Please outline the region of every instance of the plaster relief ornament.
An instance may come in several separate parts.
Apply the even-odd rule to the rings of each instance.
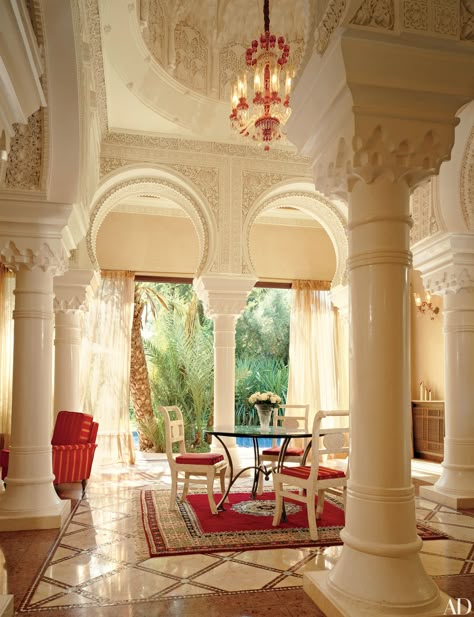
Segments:
[[[474,0],[461,0],[461,40],[474,41]]]
[[[350,23],[361,26],[368,26],[372,27],[392,30],[394,26],[394,5],[393,0],[365,0]]]

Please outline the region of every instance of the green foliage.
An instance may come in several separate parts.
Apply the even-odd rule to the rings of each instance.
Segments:
[[[236,359],[241,361],[245,358],[272,357],[280,359],[284,364],[288,364],[289,339],[290,301],[289,290],[255,288],[249,296],[246,309],[237,322],[236,329]]]
[[[153,405],[156,421],[143,428],[155,445],[158,452],[164,449],[164,435],[161,415],[157,410],[159,405],[176,405],[181,408],[185,422],[187,443],[191,442],[196,450],[206,449],[208,445],[201,441],[201,432],[208,421],[213,399],[213,322],[205,317],[202,305],[197,299],[190,285],[153,284],[156,290],[168,307],[168,311],[159,311],[154,320],[149,322],[144,334],[144,346],[148,364]],[[290,313],[289,292],[284,290],[257,288],[250,294],[246,310],[237,322],[236,337],[236,424],[258,424],[257,413],[253,406],[248,403],[248,398],[253,392],[270,390],[280,395],[284,403],[287,394],[288,374],[289,318]]]
[[[201,435],[209,414],[213,396],[213,341],[210,329],[201,323],[197,298],[193,297],[189,303],[184,304],[180,297],[174,295],[169,305],[171,310],[160,313],[155,321],[151,340],[145,341],[145,350],[149,364],[153,404],[155,410],[160,405],[178,405],[182,410],[187,431],[187,438],[199,444],[201,440]]]
[[[153,444],[155,452],[164,452],[166,448],[165,429],[163,419],[160,414],[154,411],[154,418],[146,418],[141,421],[137,421],[137,427]]]
[[[288,381],[288,367],[281,359],[273,358],[258,357],[254,358],[245,358],[236,360],[235,410],[235,422],[239,425],[258,425],[257,413],[253,405],[248,402],[249,396],[255,392],[272,391],[279,395],[282,399],[283,404],[286,400]]]

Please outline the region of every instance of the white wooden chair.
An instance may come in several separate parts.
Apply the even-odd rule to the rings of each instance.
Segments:
[[[289,404],[287,405],[281,405],[273,411],[273,427],[301,428],[308,431],[309,404]],[[259,456],[259,465],[265,465],[270,464],[273,470],[275,471],[281,448],[278,444],[277,438],[272,438],[272,447],[263,449]],[[303,438],[303,446],[288,447],[285,456],[285,462],[301,463],[308,440],[308,438]],[[259,473],[257,494],[263,494],[263,473]],[[286,414],[287,410],[291,410],[289,415]]]
[[[291,467],[284,467],[273,476],[275,493],[275,512],[272,525],[277,527],[280,523],[283,511],[283,499],[286,497],[306,504],[310,537],[313,541],[318,539],[318,533],[316,521],[322,515],[326,489],[343,487],[344,493],[344,500],[349,468],[341,469],[342,460],[338,458],[327,461],[327,467],[320,464],[321,455],[343,454],[347,459],[349,452],[348,440],[349,428],[349,411],[336,411],[319,411],[314,418],[312,437],[311,456],[311,465]],[[324,418],[337,417],[346,419],[343,427],[331,428],[324,428]],[[317,494],[318,500],[315,510],[315,498]],[[295,488],[300,490],[295,493]]]
[[[219,477],[221,492],[225,493],[225,478],[227,463],[222,454],[210,453],[186,453],[185,436],[182,412],[177,406],[160,406],[159,410],[163,415],[165,423],[166,451],[168,462],[170,467],[172,483],[170,501],[170,509],[176,509],[176,501],[178,482],[183,484],[182,502],[186,499],[190,483],[206,483],[210,509],[213,514],[218,514],[213,494],[214,481]],[[177,442],[179,449],[178,453],[173,452],[173,446]],[[176,419],[170,419],[173,412]]]

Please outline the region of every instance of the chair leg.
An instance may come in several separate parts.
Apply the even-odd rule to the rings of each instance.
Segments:
[[[323,510],[324,506],[325,496],[325,491],[324,490],[320,490],[318,491],[317,502],[316,515],[316,519],[321,519]]]
[[[209,474],[207,477],[207,490],[209,503],[212,514],[216,514],[217,516],[218,512],[217,507],[214,499],[213,490],[214,480],[215,478],[213,474]]]
[[[83,479],[81,482],[82,486],[82,496],[86,495],[85,494],[87,483],[87,479]]]
[[[318,540],[318,533],[316,520],[315,501],[315,495],[314,491],[307,490],[307,514],[308,518],[309,532],[311,540]]]
[[[172,485],[171,483],[170,504],[170,510],[175,510],[177,506],[176,504],[177,488],[177,472],[173,471],[171,473],[171,477]]]
[[[220,472],[220,482],[221,494],[224,495],[226,489],[225,484],[225,482],[226,468],[223,468]],[[230,500],[228,495],[225,501],[226,503],[230,503]]]
[[[184,501],[185,501],[188,493],[189,487],[189,481],[190,475],[189,473],[185,473],[185,477],[182,495],[181,500]]]
[[[278,526],[281,520],[283,508],[283,497],[281,494],[282,487],[282,483],[276,479],[276,476],[274,476],[275,503],[275,510],[273,519],[272,526]]]

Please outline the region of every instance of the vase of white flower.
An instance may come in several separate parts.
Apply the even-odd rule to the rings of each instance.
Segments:
[[[249,402],[254,405],[258,413],[261,429],[268,430],[270,424],[272,411],[281,403],[281,398],[273,392],[256,392],[248,398]]]
[[[273,409],[273,406],[266,404],[256,404],[255,406],[259,419],[259,423],[262,430],[268,430],[270,425],[271,417]]]

